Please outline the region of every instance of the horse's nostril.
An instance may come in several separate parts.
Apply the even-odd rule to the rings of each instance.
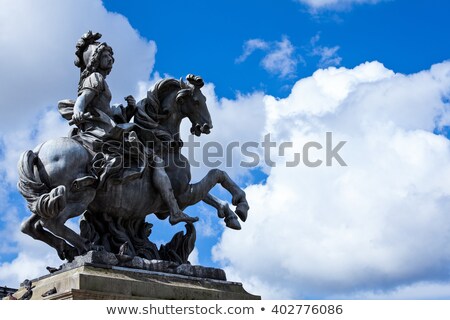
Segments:
[[[202,132],[202,127],[197,122],[197,124],[192,126],[190,130],[191,130],[191,133],[197,135],[195,136],[200,136]]]
[[[210,126],[206,123],[204,124],[203,125],[201,129],[202,133],[208,134],[209,132],[210,134]]]

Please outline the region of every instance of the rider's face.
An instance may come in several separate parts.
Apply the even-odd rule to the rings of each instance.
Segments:
[[[110,51],[106,50],[104,50],[101,55],[100,60],[100,68],[104,70],[107,70],[112,68],[113,64],[114,61]]]

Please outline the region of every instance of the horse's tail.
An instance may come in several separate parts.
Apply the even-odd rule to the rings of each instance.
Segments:
[[[26,200],[30,211],[44,218],[52,218],[58,215],[64,208],[66,204],[66,188],[62,185],[52,189],[52,188],[42,181],[39,172],[39,168],[38,164],[39,158],[37,154],[30,150],[28,150],[22,154],[18,163],[19,179],[17,186],[19,191]]]

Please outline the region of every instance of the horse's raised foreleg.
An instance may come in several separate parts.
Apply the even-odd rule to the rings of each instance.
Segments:
[[[240,230],[241,226],[238,220],[236,215],[229,207],[228,203],[208,193],[206,197],[203,200],[204,202],[213,207],[217,209],[219,219],[220,218],[224,218],[227,227],[228,227],[235,230]]]
[[[232,196],[232,204],[236,206],[236,213],[242,221],[246,221],[249,208],[246,198],[245,192],[230,178],[226,172],[218,169],[211,169],[208,173],[199,183],[191,184],[186,192],[178,197],[178,201],[181,207],[185,207],[196,203],[205,199],[212,188],[217,184],[221,184]]]
[[[69,245],[63,240],[57,237],[43,229],[42,224],[41,217],[36,214],[32,214],[30,218],[23,222],[21,226],[21,231],[26,234],[37,240],[42,241],[54,248],[57,252],[61,260],[67,259],[69,262],[73,260],[76,249]]]

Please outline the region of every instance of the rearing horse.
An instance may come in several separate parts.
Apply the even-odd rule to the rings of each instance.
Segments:
[[[33,150],[23,153],[18,165],[19,173],[18,189],[27,201],[32,216],[23,223],[21,230],[35,239],[40,240],[55,248],[60,258],[71,260],[77,255],[93,249],[94,241],[81,236],[64,225],[67,220],[85,213],[92,217],[111,222],[109,233],[116,232],[117,238],[108,242],[117,244],[106,249],[117,251],[117,246],[132,238],[137,228],[146,228],[143,222],[148,214],[154,214],[160,219],[166,219],[169,215],[169,211],[152,183],[151,167],[146,166],[139,178],[119,183],[108,180],[103,188],[97,188],[94,179],[88,170],[93,157],[80,143],[70,138],[57,138],[43,143]],[[241,229],[236,215],[245,222],[249,207],[243,190],[222,170],[213,169],[198,183],[191,183],[190,167],[187,159],[180,153],[180,147],[169,148],[170,152],[163,154],[166,172],[171,182],[174,194],[181,210],[202,201],[216,208],[220,218],[225,218],[226,225],[233,229]],[[201,91],[203,79],[190,75],[186,78],[190,84],[185,84],[182,80],[166,79],[159,81],[143,100],[138,103],[138,114],[135,118],[136,127],[145,126],[145,118],[150,117],[169,133],[175,140],[179,140],[179,129],[182,120],[187,117],[192,124],[191,131],[194,135],[209,134],[212,124],[205,97]],[[232,194],[232,204],[236,206],[235,212],[231,211],[227,203],[208,193],[216,184],[220,184]],[[138,254],[138,250],[132,248],[132,252]],[[151,232],[143,230],[147,236]]]

